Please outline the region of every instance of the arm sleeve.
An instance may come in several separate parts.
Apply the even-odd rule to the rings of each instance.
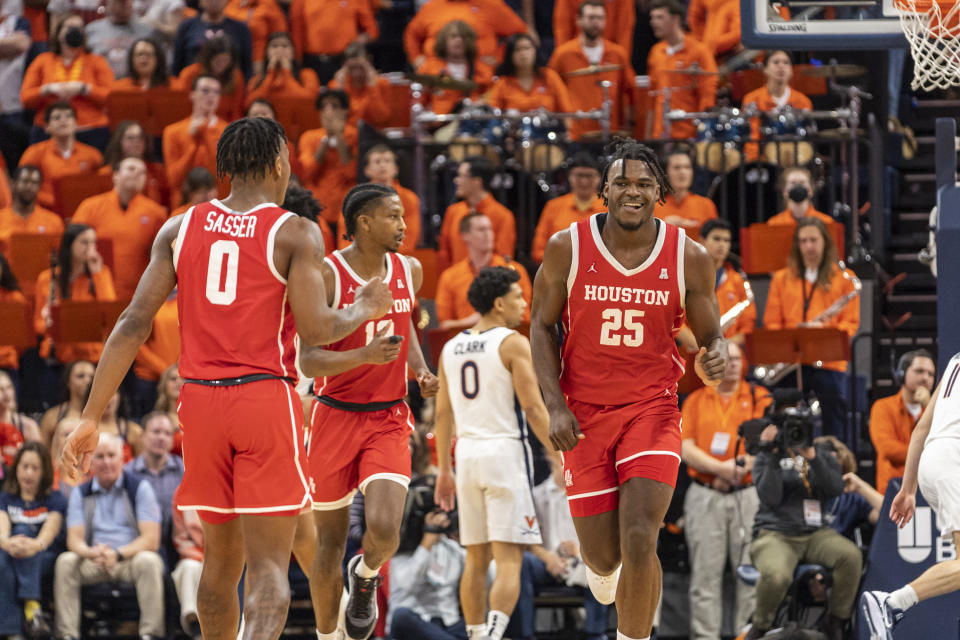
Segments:
[[[499,10],[494,22],[496,29],[496,35],[501,36],[509,36],[515,34],[527,32],[528,27],[521,17],[508,5],[504,1],[499,4]]]
[[[763,321],[765,329],[779,329],[784,328],[784,322],[782,305],[783,287],[783,282],[782,273],[777,273],[773,277],[765,306]]]
[[[454,293],[451,286],[449,272],[445,272],[440,275],[436,290],[435,307],[438,322],[456,319]]]
[[[116,296],[113,279],[109,268],[105,266],[97,273],[92,275],[92,280],[94,287],[96,300],[101,301],[112,301],[116,300]]]
[[[877,402],[871,409],[869,427],[871,439],[875,447],[878,458],[883,458],[897,466],[903,466],[906,460],[909,443],[901,440],[898,436],[895,426],[895,418],[883,403]]]
[[[24,107],[28,109],[39,110],[47,98],[41,94],[41,88],[44,83],[44,68],[45,62],[48,56],[41,54],[28,66],[25,72],[21,87],[20,97]],[[24,164],[23,159],[20,164]]]
[[[363,0],[358,3],[358,30],[368,35],[371,41],[379,39],[379,28],[369,3]]]
[[[719,77],[716,75],[701,75],[698,80],[699,110],[704,111],[715,105]],[[707,71],[717,71],[717,66],[713,56],[704,46],[700,60],[700,66]]]
[[[306,42],[304,12],[304,4],[305,0],[294,0],[290,6],[289,23],[291,37],[294,43],[295,51],[298,59],[302,59]]]
[[[614,41],[629,52],[632,51],[634,33],[636,18],[636,6],[634,0],[622,0],[619,6],[620,10],[616,12],[618,16],[616,24],[617,27]]]
[[[515,219],[512,213],[508,210],[504,209],[503,219],[496,233],[495,243],[496,247],[496,252],[511,257],[514,255],[516,246],[516,228]]]
[[[741,28],[739,6],[738,4],[734,7],[732,5],[721,10],[725,13],[722,31],[716,35],[715,41],[712,43],[714,52],[725,52],[734,48],[741,39]]]
[[[706,15],[706,8],[704,0],[691,0],[689,5],[687,19],[691,34],[698,40],[702,40],[705,27]]]
[[[553,70],[548,68],[544,71],[547,73],[547,80],[552,92],[557,96],[557,100],[560,112],[574,112],[575,108],[570,98],[569,92],[559,75]]]
[[[198,149],[197,139],[186,134],[181,136],[179,130],[172,130],[168,129],[164,131],[162,144],[168,182],[171,189],[179,189],[187,174],[194,165],[194,158]]]
[[[411,64],[417,57],[428,54],[423,51],[423,46],[426,39],[426,28],[425,21],[422,17],[422,9],[414,17],[404,30],[403,37],[403,41],[404,49]]]
[[[782,475],[780,471],[778,458],[770,452],[762,451],[757,454],[752,473],[760,500],[768,506],[773,507],[779,506],[783,499],[783,486]]]
[[[149,522],[160,523],[162,519],[161,510],[155,493],[149,482],[142,480],[137,488],[136,503],[136,518],[138,522]]]
[[[94,56],[94,82],[90,84],[90,92],[87,98],[95,104],[102,107],[105,105],[112,86],[115,80],[113,72],[106,60],[102,57]]]
[[[554,7],[553,18],[553,30],[556,47],[572,39],[575,35],[575,16],[572,4],[569,0],[556,0]]]

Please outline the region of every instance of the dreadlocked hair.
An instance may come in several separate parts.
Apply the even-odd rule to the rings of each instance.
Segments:
[[[605,206],[609,204],[603,191],[608,179],[610,169],[616,160],[635,160],[644,162],[656,178],[659,188],[659,203],[665,203],[666,195],[674,192],[656,153],[650,148],[631,138],[622,138],[616,138],[604,148],[604,155],[609,158],[603,169],[599,190],[599,195]]]
[[[227,177],[231,179],[265,177],[272,169],[281,150],[282,143],[286,140],[285,132],[281,124],[266,118],[256,117],[239,119],[229,124],[222,133],[217,145],[216,166],[217,176],[221,180]]]
[[[350,189],[343,201],[342,208],[345,225],[344,240],[352,240],[355,234],[357,218],[369,208],[372,203],[381,199],[399,194],[393,187],[375,183],[367,183],[358,185]]]

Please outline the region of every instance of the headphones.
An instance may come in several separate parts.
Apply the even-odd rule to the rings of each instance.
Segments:
[[[896,386],[900,387],[904,384],[907,371],[915,358],[922,357],[933,360],[932,354],[925,349],[917,349],[906,352],[901,355],[893,372],[893,379]]]

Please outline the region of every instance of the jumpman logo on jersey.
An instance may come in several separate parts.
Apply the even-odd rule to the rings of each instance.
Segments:
[[[351,284],[348,289],[348,294],[353,294],[355,290],[354,286]]]
[[[598,273],[595,263],[592,263],[588,270],[588,272],[594,273]]]
[[[395,407],[395,415],[397,416],[401,416],[402,414],[401,410],[398,406],[396,409]]]
[[[666,268],[662,268],[659,277],[659,279],[664,280],[668,280],[669,278],[668,269]]]

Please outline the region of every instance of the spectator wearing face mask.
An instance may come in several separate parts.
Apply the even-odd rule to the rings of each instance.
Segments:
[[[815,194],[811,173],[807,169],[800,167],[793,167],[785,170],[781,176],[781,191],[784,200],[787,204],[787,208],[769,219],[766,224],[775,225],[787,225],[795,227],[800,219],[807,217],[817,218],[827,225],[833,224],[834,219],[828,215],[815,209],[811,201]]]

